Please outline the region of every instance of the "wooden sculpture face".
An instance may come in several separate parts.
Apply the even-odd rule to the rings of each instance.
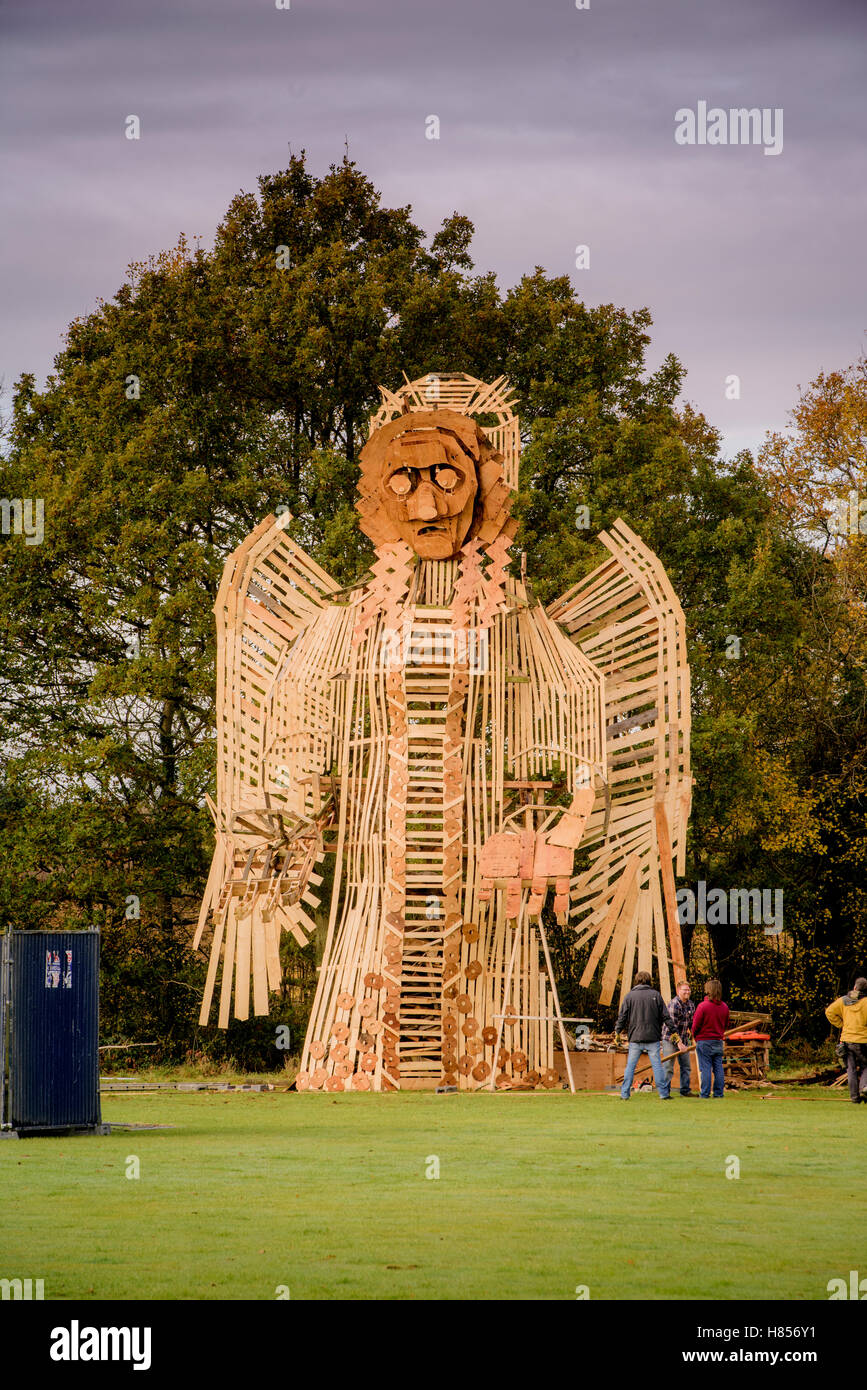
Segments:
[[[375,429],[361,452],[358,507],[363,532],[378,546],[403,542],[424,560],[445,560],[457,555],[469,538],[489,544],[510,527],[511,493],[503,478],[503,458],[474,420],[449,409],[406,413]]]
[[[421,557],[427,559],[445,559],[456,555],[466,538],[472,522],[476,496],[479,488],[476,463],[451,434],[440,429],[405,432],[391,444],[384,458],[379,490],[383,508],[399,536]]]

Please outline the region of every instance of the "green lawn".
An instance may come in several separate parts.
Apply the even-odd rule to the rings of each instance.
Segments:
[[[627,1105],[612,1095],[553,1093],[503,1095],[223,1093],[135,1093],[103,1097],[104,1119],[176,1128],[113,1132],[110,1137],[0,1141],[0,1277],[44,1277],[46,1298],[275,1299],[277,1286],[287,1286],[292,1299],[448,1298],[575,1299],[576,1286],[588,1285],[591,1299],[827,1299],[826,1282],[864,1264],[863,1224],[855,1206],[867,1132],[867,1109],[819,1087],[807,1093],[734,1093],[719,1102],[635,1095]],[[740,1178],[724,1176],[730,1155],[740,1159]],[[140,1159],[140,1178],[126,1177],[127,1158]],[[439,1179],[425,1178],[431,1155],[439,1158]]]

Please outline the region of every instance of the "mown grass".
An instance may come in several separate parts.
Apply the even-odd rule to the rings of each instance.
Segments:
[[[719,1102],[636,1094],[627,1105],[612,1095],[554,1093],[497,1095],[231,1093],[135,1093],[103,1097],[104,1119],[175,1126],[171,1129],[116,1130],[107,1138],[36,1138],[0,1143],[0,1277],[45,1278],[45,1298],[274,1299],[283,1285],[294,1299],[575,1299],[577,1285],[588,1285],[591,1299],[827,1299],[826,1282],[864,1264],[863,1233],[855,1203],[867,1129],[867,1109],[817,1087],[807,1093],[736,1093]],[[740,1178],[725,1178],[733,1155],[740,1161]],[[126,1177],[131,1157],[139,1159],[140,1178]]]

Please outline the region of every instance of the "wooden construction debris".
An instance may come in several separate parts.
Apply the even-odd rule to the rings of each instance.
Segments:
[[[753,1082],[765,1082],[770,1067],[771,1015],[732,1011],[730,1015],[729,1028],[726,1039],[723,1061],[726,1084]]]
[[[520,436],[507,384],[453,374],[427,377],[384,395],[362,455],[359,512],[378,556],[366,580],[345,592],[286,536],[287,517],[266,519],[228,560],[217,600],[219,763],[215,852],[195,942],[210,930],[210,959],[200,1021],[268,1013],[268,994],[280,984],[280,932],[307,943],[322,908],[323,956],[297,1083],[300,1090],[551,1087],[563,1080],[553,1061],[555,1041],[569,1057],[541,912],[546,903],[591,946],[584,985],[600,971],[602,1003],[624,996],[637,968],[656,970],[663,993],[685,975],[674,897],[674,871],[682,872],[689,804],[689,686],[682,613],[659,561],[621,520],[601,537],[609,558],[546,610],[508,569]],[[318,902],[325,846],[334,858],[329,902]]]

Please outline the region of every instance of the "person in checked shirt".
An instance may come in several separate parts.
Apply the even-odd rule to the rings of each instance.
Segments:
[[[685,981],[677,986],[676,995],[667,1007],[680,1042],[675,1042],[668,1025],[663,1026],[662,1045],[663,1064],[670,1087],[673,1081],[675,1061],[679,1061],[680,1096],[694,1096],[698,1093],[691,1090],[691,1053],[687,1050],[692,1041],[692,1023],[696,1005],[691,1000],[691,988]]]

